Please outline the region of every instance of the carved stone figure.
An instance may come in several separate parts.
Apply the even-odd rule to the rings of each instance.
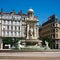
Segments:
[[[45,40],[46,47],[49,47],[48,44],[47,40],[46,42]]]
[[[30,28],[29,31],[29,36],[31,40],[33,37],[33,28]]]
[[[21,41],[19,41],[18,44],[18,48],[20,49],[25,47],[25,45],[24,42],[22,46]]]
[[[46,47],[45,45],[45,49],[50,50],[49,45],[48,47],[48,43],[49,42],[45,41]]]

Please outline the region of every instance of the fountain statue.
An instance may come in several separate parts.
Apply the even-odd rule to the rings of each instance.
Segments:
[[[33,29],[31,27],[29,30],[29,39],[32,39],[33,37]]]
[[[21,44],[21,41],[19,41],[18,43],[18,47],[19,51],[20,49],[25,47],[25,43]]]
[[[49,45],[48,47],[48,43],[49,42],[45,41],[46,47],[45,45],[45,49],[50,50]]]

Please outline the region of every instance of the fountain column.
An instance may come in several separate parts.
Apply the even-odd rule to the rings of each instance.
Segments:
[[[34,24],[34,38],[36,38],[36,24]]]
[[[29,24],[27,24],[27,39],[29,39]]]

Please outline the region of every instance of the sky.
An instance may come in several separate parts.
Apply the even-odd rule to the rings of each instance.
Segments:
[[[34,15],[37,16],[38,16],[39,23],[40,25],[48,20],[48,17],[54,14],[58,17],[59,21],[60,19],[60,0],[0,0],[0,11],[2,7],[3,9],[3,11],[6,12],[12,12],[10,11],[15,10],[16,13],[18,13],[18,11],[22,10],[23,13],[27,13],[30,8],[32,8],[34,11]]]

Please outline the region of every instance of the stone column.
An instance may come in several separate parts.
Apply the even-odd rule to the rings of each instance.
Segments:
[[[22,28],[21,30],[22,26],[22,21],[20,21],[20,37],[22,37]]]
[[[3,49],[3,45],[2,38],[0,38],[0,49]]]
[[[36,39],[36,25],[34,25],[34,36]]]
[[[3,43],[1,43],[1,51],[3,48]]]
[[[39,36],[38,32],[39,34],[38,29],[38,25],[37,27],[37,39]]]
[[[29,24],[27,24],[27,39],[29,39]]]
[[[34,25],[34,35],[36,38],[36,25]]]

